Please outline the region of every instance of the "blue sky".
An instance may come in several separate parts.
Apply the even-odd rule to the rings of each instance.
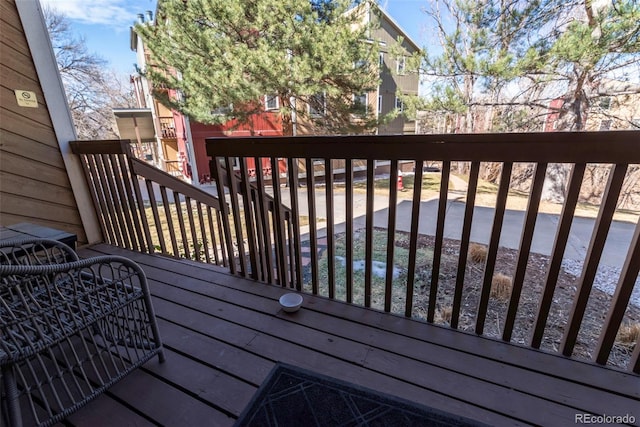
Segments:
[[[98,54],[109,62],[111,67],[120,73],[127,75],[134,71],[133,65],[136,61],[135,53],[130,50],[129,29],[135,20],[138,13],[143,13],[148,10],[155,12],[157,0],[39,0],[44,5],[51,6],[69,18],[77,35],[83,36],[90,51]],[[423,46],[427,37],[425,30],[426,16],[421,10],[428,0],[380,0],[379,3],[419,46]]]

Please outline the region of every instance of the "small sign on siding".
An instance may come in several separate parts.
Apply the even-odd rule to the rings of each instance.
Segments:
[[[36,108],[38,107],[38,103],[35,92],[24,90],[15,89],[17,90],[14,90],[18,105],[22,107]]]

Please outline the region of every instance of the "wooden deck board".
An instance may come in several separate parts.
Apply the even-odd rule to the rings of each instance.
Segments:
[[[414,338],[442,347],[501,362],[535,372],[542,372],[548,376],[571,380],[595,388],[606,390],[615,389],[618,393],[640,400],[640,388],[638,384],[638,376],[625,372],[608,369],[550,354],[513,345],[496,346],[495,340],[479,337],[465,333],[451,333],[451,329],[435,326],[426,328],[423,322],[409,321],[405,318],[355,306],[349,306],[346,310],[344,304],[322,298],[308,298],[305,304],[306,312],[318,313],[322,317],[310,320],[311,325],[318,325],[318,319],[322,319],[322,329],[326,330],[325,322],[336,321],[340,329],[343,320],[367,326],[373,326],[378,331],[384,331],[395,336]],[[259,283],[239,281],[236,277],[224,274],[212,278],[209,271],[222,271],[214,266],[203,266],[193,269],[199,264],[182,260],[171,260],[172,264],[166,264],[164,269],[160,268],[164,277],[168,274],[178,274],[181,278],[190,277],[213,282],[221,286],[242,291],[240,305],[246,305],[249,294],[271,298],[273,307],[278,311],[277,298],[284,292],[281,288],[273,286],[266,287]],[[138,261],[144,260],[146,256],[115,248],[111,248],[122,254],[133,256]],[[307,314],[302,317],[296,316],[293,320],[306,319]],[[225,301],[233,294],[224,294]],[[344,334],[353,329],[341,329]],[[194,281],[190,286],[198,286]],[[152,269],[160,267],[156,264]]]
[[[97,245],[80,251],[82,256],[113,254],[128,256],[141,264],[149,279],[155,308],[168,357],[165,365],[153,360],[112,388],[109,394],[133,408],[122,407],[124,413],[134,410],[155,421],[165,424],[192,422],[207,418],[216,425],[228,425],[240,413],[276,361],[287,362],[437,408],[496,425],[532,424],[565,425],[574,422],[575,413],[626,414],[638,406],[639,380],[636,376],[410,320],[308,295],[301,311],[292,315],[281,313],[277,299],[285,290],[232,276],[210,266],[137,253],[105,245]],[[102,397],[69,419],[72,424],[89,425],[87,411],[97,413],[105,411]],[[167,402],[179,402],[189,409],[186,413],[152,409]],[[154,393],[141,399],[142,387],[154,387]],[[116,401],[108,401],[112,411],[117,411]]]
[[[209,425],[224,426],[233,424],[234,419],[226,414],[217,410],[201,400],[197,399],[192,395],[168,383],[161,378],[151,375],[145,370],[140,369],[133,372],[110,389],[109,393],[124,401],[159,424],[169,426],[200,426]],[[148,364],[158,364],[157,359]],[[90,411],[90,404],[85,408]]]
[[[200,323],[210,323],[208,315],[213,317],[216,327],[236,336],[249,335],[254,346],[250,331],[257,331],[279,341],[272,331],[292,342],[315,351],[331,355],[348,362],[363,365],[374,371],[394,376],[428,389],[451,395],[479,405],[486,405],[495,399],[497,409],[516,416],[518,412],[515,408],[522,404],[524,408],[536,402],[529,396],[523,396],[519,391],[508,391],[508,400],[495,398],[506,393],[502,381],[512,379],[506,386],[517,389],[520,384],[536,386],[538,395],[547,398],[568,398],[579,409],[585,410],[600,403],[605,396],[593,396],[593,390],[578,387],[580,398],[572,394],[566,383],[550,377],[543,377],[544,381],[527,371],[487,360],[479,370],[473,364],[479,360],[467,354],[440,348],[414,340],[413,346],[404,339],[398,350],[402,353],[394,353],[373,347],[376,343],[386,343],[392,341],[393,337],[381,337],[377,330],[363,325],[351,325],[341,330],[353,330],[352,335],[366,338],[370,345],[360,342],[358,338],[350,339],[340,338],[338,330],[326,333],[301,325],[297,320],[308,313],[304,312],[286,318],[263,315],[259,310],[278,311],[271,300],[262,298],[259,302],[254,295],[234,295],[232,290],[222,291],[225,301],[205,297],[218,293],[220,289],[191,279],[185,280],[179,285],[192,289],[204,284],[208,288],[198,295],[187,294],[183,290],[155,281],[154,295],[165,300],[155,299],[162,305],[160,311],[178,313],[178,309],[170,310],[165,306],[172,301],[200,311]],[[430,357],[436,356],[429,365],[429,374],[426,379],[414,373],[426,368],[424,362],[403,356],[412,349]],[[245,305],[256,312],[233,310],[233,306],[225,300],[246,298]],[[567,421],[571,421],[576,410],[560,406],[555,408],[557,418],[564,409]],[[285,353],[296,352],[287,342],[277,343]],[[252,329],[242,332],[236,325],[244,325]],[[546,417],[554,405],[550,404],[546,413],[540,415]],[[326,323],[319,319],[324,330],[328,329]],[[501,372],[501,378],[493,378],[497,372]],[[452,365],[445,369],[437,364]],[[482,375],[486,376],[485,381],[478,381]],[[456,369],[467,370],[462,375]],[[534,421],[542,423],[543,419]]]
[[[154,423],[133,411],[117,401],[107,394],[103,394],[90,403],[92,410],[81,410],[68,417],[67,421],[75,425],[98,427],[107,427],[117,425],[122,425],[142,427],[154,426]],[[103,414],[109,414],[107,417]]]
[[[351,324],[349,328],[344,328],[344,321],[309,310],[291,316],[280,313],[273,301],[250,294],[215,287],[211,287],[209,283],[183,279],[180,285],[209,296],[219,294],[218,298],[227,302],[245,306],[261,312],[276,312],[276,318],[253,315],[248,319],[236,318],[235,321],[261,331],[276,330],[283,335],[292,330],[292,323],[308,327],[295,342],[319,343],[331,339],[333,349],[331,353],[335,355],[349,347],[355,342],[372,346],[382,342],[386,350],[432,365],[437,369],[439,367],[493,383],[522,390],[526,393],[558,401],[581,409],[622,411],[633,402],[623,399],[612,404],[602,404],[607,397],[607,393],[578,384],[570,384],[565,381],[552,377],[543,377],[544,381],[540,381],[539,375],[531,371],[489,359],[483,361],[484,369],[476,369],[477,356],[388,332],[367,325]],[[231,307],[227,304],[197,299],[191,307],[214,312],[216,310],[229,311]],[[155,294],[168,300],[176,301],[185,294],[179,288],[169,289],[158,283]],[[317,334],[318,324],[326,332],[331,333],[333,337]],[[278,317],[285,317],[285,323],[277,322]],[[500,378],[494,378],[497,371],[501,372]],[[159,273],[148,271],[152,277]],[[232,320],[225,314],[224,319]],[[172,273],[162,272],[163,276]],[[622,407],[615,407],[619,402]],[[164,280],[171,280],[170,276]]]

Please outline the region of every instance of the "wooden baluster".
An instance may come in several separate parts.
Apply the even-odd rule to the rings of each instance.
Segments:
[[[480,165],[480,161],[475,161],[471,163],[465,207],[465,211],[462,232],[459,257],[453,301],[451,319],[450,324],[452,328],[457,329],[459,321],[464,283],[466,270],[472,224]]]
[[[298,193],[299,184],[298,175],[299,171],[298,164],[298,159],[289,158],[288,163],[289,183],[290,191],[292,224],[294,252],[293,256],[295,260],[295,278],[296,288],[298,291],[302,290],[302,261],[301,248],[300,225],[300,219]]]
[[[238,201],[238,197],[239,193],[237,176],[233,168],[232,158],[226,157],[225,162],[229,184],[229,192],[231,204],[236,243],[238,248],[238,255],[240,266],[240,272],[243,276],[248,277],[248,272],[246,254],[244,242],[244,236],[240,211]]]
[[[157,203],[153,187],[153,182],[145,178],[145,182],[153,215],[154,225],[156,229],[156,233],[159,241],[161,251],[164,255],[167,253],[165,241],[162,228],[158,210]]]
[[[101,225],[103,236],[109,244],[115,241],[115,237],[108,221],[107,214],[102,197],[100,193],[99,180],[93,161],[93,155],[81,155],[81,164],[88,184],[91,190],[90,192],[92,197],[97,216]]]
[[[541,196],[546,174],[547,167],[547,163],[541,163],[536,165],[533,182],[530,191],[526,216],[522,232],[515,274],[514,275],[512,288],[509,305],[507,311],[502,339],[510,342],[512,334],[525,276],[538,212]]]
[[[214,260],[216,265],[221,265],[221,260],[218,251],[218,245],[217,240],[215,235],[214,220],[212,209],[210,206],[206,206],[206,211],[211,245],[213,252]]]
[[[280,190],[280,184],[278,162],[277,158],[271,157],[271,164],[273,192],[274,232],[275,230],[276,254],[276,262],[278,274],[279,284],[284,287],[288,287],[287,258],[285,230],[284,215]]]
[[[254,279],[258,279],[261,268],[257,254],[258,248],[256,241],[256,233],[254,227],[255,221],[253,213],[253,204],[251,194],[251,187],[247,170],[245,158],[239,158],[240,168],[240,182],[243,204],[245,223],[245,227],[247,236],[247,240],[249,248],[249,259],[251,267],[250,277]]]
[[[334,206],[333,189],[334,181],[333,176],[332,159],[325,159],[325,188],[326,212],[327,226],[326,230],[327,250],[328,284],[328,290],[329,298],[334,299],[335,297],[335,253],[334,230]]]
[[[292,214],[290,210],[286,210],[284,213],[286,228],[285,228],[287,236],[286,237],[288,253],[289,264],[288,270],[289,282],[288,286],[292,288],[296,288],[296,258],[294,240],[293,221]]]
[[[165,186],[160,186],[160,189],[164,211],[172,247],[173,252],[173,256],[179,257],[179,253],[173,223],[172,213],[170,207],[170,205],[167,194],[167,190]]]
[[[109,162],[118,195],[118,200],[121,205],[121,211],[124,218],[124,225],[123,232],[127,237],[130,244],[130,249],[138,251],[139,247],[136,241],[136,233],[133,225],[133,221],[131,215],[132,207],[129,206],[129,201],[127,194],[123,185],[124,181],[123,175],[118,160],[119,155],[111,154],[109,156]]]
[[[365,226],[366,230],[365,245],[365,278],[364,301],[365,307],[371,307],[372,277],[373,249],[374,197],[375,169],[375,160],[367,159],[367,177],[366,184],[367,188],[366,193],[366,222]]]
[[[405,302],[405,317],[412,317],[414,287],[417,254],[417,241],[419,229],[419,225],[421,201],[421,195],[423,175],[423,168],[424,160],[420,160],[415,163],[414,187],[413,192],[411,220],[409,242],[409,253],[407,277],[407,284]]]
[[[185,196],[185,204],[188,218],[189,222],[189,229],[190,231],[193,250],[192,252],[195,257],[195,261],[200,261],[200,255],[198,247],[199,245],[198,239],[193,213],[193,207],[191,203],[191,198]]]
[[[398,164],[398,160],[391,160],[389,187],[388,216],[387,237],[387,248],[385,289],[384,312],[391,312],[392,293],[393,285],[394,258],[395,240],[396,214],[397,206],[397,178],[399,175]]]
[[[116,214],[114,210],[113,197],[110,190],[107,177],[107,173],[104,164],[104,155],[94,155],[96,174],[100,183],[101,194],[103,198],[103,202],[105,210],[102,212],[108,212],[108,217],[111,228],[113,231],[113,239],[111,243],[121,247],[125,247],[123,238],[118,227]]]
[[[312,280],[312,293],[317,296],[318,293],[318,273],[317,240],[316,212],[315,193],[315,178],[313,162],[311,158],[306,158],[306,172],[307,192],[309,212],[310,249],[311,274]]]
[[[268,202],[264,199],[266,198],[265,187],[266,185],[263,173],[262,163],[262,159],[255,157],[256,171],[256,176],[257,198],[259,218],[259,227],[262,232],[264,243],[263,248],[264,246],[264,260],[265,279],[268,283],[275,284],[276,280],[274,273],[275,262],[273,254],[272,233],[270,225]]]
[[[224,232],[223,227],[223,212],[216,210],[215,212],[217,228],[217,232],[219,237],[220,243],[220,250],[222,262],[222,266],[229,267],[230,259],[231,259],[227,251],[227,243]]]
[[[265,242],[265,231],[263,227],[264,218],[261,212],[260,200],[262,200],[262,194],[258,192],[261,191],[257,188],[250,188],[251,196],[253,202],[255,222],[258,253],[260,270],[258,276],[258,280],[269,283],[268,270],[270,268],[270,264],[267,260],[267,252],[269,252],[269,248]]]
[[[448,203],[448,185],[450,174],[450,161],[444,161],[442,166],[441,181],[438,208],[438,214],[436,226],[436,231],[431,279],[430,286],[430,292],[427,315],[427,321],[433,324],[435,315],[440,266],[441,256],[443,244],[445,216]]]
[[[483,333],[488,305],[499,244],[500,237],[508,193],[513,162],[504,162],[501,173],[500,183],[496,200],[496,205],[491,235],[487,252],[487,259],[485,265],[484,275],[478,310],[475,331],[479,336]]]
[[[115,212],[115,218],[117,219],[118,229],[118,234],[121,236],[124,247],[131,250],[132,246],[127,231],[124,218],[124,209],[121,203],[121,200],[113,169],[111,165],[111,155],[103,154],[102,157],[103,165],[105,172],[105,177],[110,193],[110,205],[112,205]]]
[[[121,177],[124,183],[126,194],[130,208],[130,211],[135,229],[135,233],[140,250],[144,251],[146,246],[144,236],[140,224],[140,218],[138,217],[139,211],[134,200],[133,195],[135,191],[134,186],[131,180],[131,173],[126,155],[118,155],[117,159]]]
[[[142,192],[140,188],[140,179],[134,171],[132,163],[132,158],[128,155],[127,160],[128,169],[131,173],[131,181],[137,203],[139,216],[142,222],[142,229],[144,233],[147,251],[150,253],[155,253],[155,248],[153,242],[149,223],[146,212],[145,202],[142,196]]]
[[[204,252],[206,262],[209,263],[211,262],[209,247],[209,240],[208,240],[205,226],[203,212],[201,203],[196,201],[196,205],[198,214],[198,219],[202,241],[202,249]]]
[[[184,253],[184,257],[190,259],[191,257],[191,253],[189,245],[189,241],[186,232],[185,222],[183,213],[183,209],[181,199],[181,195],[174,190],[173,196],[179,225]]]
[[[353,219],[353,159],[346,159],[345,170],[345,192],[346,234],[345,236],[346,240],[345,256],[346,260],[346,300],[349,304],[353,302]]]
[[[640,221],[639,219],[624,263],[621,272],[613,299],[602,330],[600,336],[596,354],[594,361],[605,366],[607,362],[632,294],[640,271]],[[640,347],[640,342],[636,346],[636,352]],[[640,369],[637,369],[633,372],[640,373]],[[630,364],[630,370],[632,370],[633,364]]]
[[[586,166],[583,162],[579,164],[574,164],[572,168],[564,204],[560,218],[560,223],[556,232],[551,262],[547,274],[545,285],[539,305],[534,331],[532,335],[530,346],[534,348],[539,348],[541,344],[558,277],[562,266],[562,261],[568,240],[570,230],[573,219]]]
[[[598,267],[608,234],[612,219],[615,212],[625,176],[628,168],[626,164],[616,164],[611,168],[604,196],[604,202],[601,206],[595,223],[594,230],[589,246],[579,284],[567,327],[564,334],[561,349],[564,356],[571,356],[573,351],[586,308]]]
[[[217,190],[221,208],[221,212],[222,219],[218,222],[223,225],[224,239],[226,244],[228,260],[228,266],[232,274],[236,274],[237,270],[229,221],[230,217],[228,203],[227,205],[224,189],[224,178],[221,166],[219,161],[220,157],[214,157],[210,163],[210,169],[214,175]]]

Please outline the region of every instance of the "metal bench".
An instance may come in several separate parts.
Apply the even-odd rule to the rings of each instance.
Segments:
[[[120,379],[156,355],[162,363],[164,356],[145,275],[137,264],[126,258],[114,256],[104,256],[80,260],[72,249],[57,240],[37,240],[3,242],[0,248],[0,365],[3,421],[12,426],[29,425],[51,425],[61,420],[99,395]]]

